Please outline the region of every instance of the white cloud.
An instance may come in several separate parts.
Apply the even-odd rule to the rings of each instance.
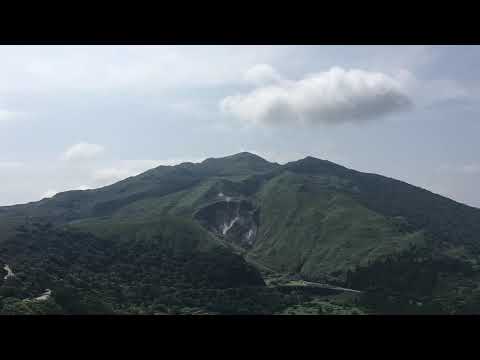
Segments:
[[[123,45],[119,46],[60,46],[1,46],[0,51],[0,91],[23,93],[51,94],[66,93],[92,92],[109,94],[117,90],[139,92],[166,90],[188,86],[210,86],[221,85],[239,78],[243,69],[260,61],[271,61],[275,54],[286,52],[288,48],[277,46],[177,46],[156,45],[140,46]]]
[[[267,64],[257,64],[246,71],[244,75],[244,79],[248,82],[252,83],[256,85],[263,85],[271,83],[281,82],[282,78],[278,72],[271,66]]]
[[[83,142],[80,142],[70,147],[62,154],[62,158],[67,161],[71,161],[91,159],[96,157],[104,151],[104,147],[100,145]]]
[[[54,196],[54,195],[58,193],[58,191],[51,189],[47,190],[41,197],[41,199],[46,198],[50,198]]]
[[[334,124],[345,122],[355,122],[371,120],[391,113],[407,109],[412,105],[400,81],[383,73],[362,71],[354,69],[350,71],[335,67],[325,72],[310,75],[299,81],[285,81],[280,84],[261,87],[249,93],[225,97],[220,104],[220,108],[223,112],[234,116],[246,122],[270,124],[288,123],[292,124],[307,123],[313,124],[320,123]]]

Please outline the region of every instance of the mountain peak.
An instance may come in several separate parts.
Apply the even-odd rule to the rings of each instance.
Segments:
[[[269,171],[280,165],[272,163],[255,154],[247,152],[241,152],[236,154],[219,158],[208,158],[201,163],[202,167],[209,171],[215,172],[218,174],[244,174]]]
[[[326,161],[322,159],[321,159],[311,156],[306,156],[305,158],[298,160],[301,161]]]
[[[305,173],[323,173],[340,174],[344,174],[350,170],[337,164],[327,160],[317,158],[310,156],[305,157],[305,158],[285,164],[285,168],[292,171],[296,172]]]
[[[235,154],[222,157],[214,158],[208,158],[203,162],[207,161],[218,160],[231,160],[246,159],[250,159],[261,160],[267,162],[269,162],[268,161],[257,155],[249,152],[240,152]]]
[[[256,154],[248,152],[242,152],[229,156],[229,158],[242,159],[248,159],[259,160],[263,161],[268,162],[268,161]]]
[[[250,162],[254,163],[255,162],[260,163],[271,164],[270,162],[263,158],[255,154],[248,152],[241,152],[239,153],[222,157],[214,158],[209,158],[205,159],[202,163],[222,162]]]

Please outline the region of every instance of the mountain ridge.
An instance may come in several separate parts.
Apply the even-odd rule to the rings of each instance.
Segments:
[[[176,248],[177,243],[193,244],[199,235],[201,248],[208,243],[214,243],[254,264],[282,274],[295,274],[311,281],[332,282],[355,289],[367,290],[366,305],[372,306],[371,292],[382,284],[384,297],[392,296],[403,304],[418,297],[432,304],[439,299],[434,308],[448,309],[455,296],[455,285],[459,278],[474,295],[477,273],[480,269],[480,209],[468,206],[408,183],[376,174],[360,172],[329,161],[310,156],[284,164],[272,163],[252,153],[243,152],[226,157],[206,159],[199,163],[184,163],[172,166],[160,166],[105,187],[84,191],[67,191],[37,202],[0,208],[0,244],[13,238],[19,241],[18,229],[26,223],[50,223],[54,228],[78,230],[101,238],[105,232],[113,234],[109,241],[134,244],[140,239],[155,239],[157,224],[165,224],[166,228],[176,229],[177,224],[186,224],[187,232],[168,232],[165,251]],[[383,273],[398,277],[398,271],[415,270],[410,276],[418,279],[422,292],[406,288],[400,282],[393,289],[373,272],[373,268],[382,268]],[[424,265],[419,266],[416,259],[424,259]],[[381,302],[386,310],[394,306]],[[406,296],[397,295],[400,287]],[[427,287],[428,282],[442,285]],[[470,304],[472,300],[468,296],[464,302]]]
[[[406,184],[419,189],[423,190],[440,197],[448,199],[453,202],[475,209],[479,208],[456,200],[440,194],[436,193],[429,189],[414,185],[407,181],[399,180],[389,176],[374,172],[365,172],[352,169],[325,159],[318,158],[311,156],[307,156],[301,159],[287,162],[283,165],[275,162],[271,162],[254,153],[246,152],[241,152],[235,154],[216,158],[212,157],[206,159],[200,162],[184,162],[174,165],[160,165],[136,175],[125,178],[112,184],[96,188],[81,190],[67,190],[57,193],[51,197],[19,204],[0,206],[0,211],[25,205],[35,204],[45,200],[51,199],[66,193],[90,193],[93,191],[100,190],[129,181],[143,177],[159,170],[171,170],[175,168],[180,169],[188,168],[187,169],[214,161],[222,162],[237,158],[244,158],[258,160],[273,165],[274,167],[288,169],[300,167],[305,164],[321,164],[325,167],[337,168],[341,171],[358,173],[374,177],[380,177]]]

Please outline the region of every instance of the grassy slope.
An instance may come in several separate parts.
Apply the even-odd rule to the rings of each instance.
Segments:
[[[403,249],[410,243],[422,243],[423,237],[421,232],[407,234],[399,232],[388,218],[368,209],[354,200],[343,190],[351,184],[338,177],[330,176],[297,174],[285,172],[267,182],[252,200],[260,204],[261,209],[259,238],[255,247],[248,257],[281,271],[299,272],[308,277],[316,278],[326,274],[342,275],[347,269],[357,265],[365,265],[371,260]],[[226,187],[231,191],[236,188],[224,179],[216,177],[208,179],[190,188],[162,196],[139,200],[122,207],[113,214],[115,221],[91,220],[86,221],[91,232],[102,223],[103,229],[129,227],[134,223],[155,227],[156,220],[166,215],[177,215],[189,218],[196,209],[212,201],[217,193]],[[76,226],[85,226],[85,221],[81,221]]]
[[[192,251],[201,250],[205,251],[222,246],[212,235],[207,232],[199,225],[190,220],[178,217],[168,216],[164,216],[158,218],[153,221],[131,220],[99,219],[87,219],[68,226],[74,228],[91,233],[100,238],[119,241],[147,241],[156,242],[154,246],[176,251]]]
[[[250,255],[277,269],[292,272],[300,272],[309,277],[317,277],[323,274],[335,274],[339,275],[354,265],[365,264],[370,260],[404,248],[411,242],[421,243],[423,238],[421,233],[407,234],[400,233],[387,218],[364,207],[340,191],[332,191],[331,186],[337,184],[339,180],[335,178],[328,179],[295,174],[287,172],[269,181],[259,195],[261,206],[259,240]]]
[[[188,220],[196,209],[211,202],[220,191],[247,197],[260,206],[260,226],[256,245],[248,255],[251,259],[280,271],[299,272],[308,277],[319,277],[324,274],[340,275],[352,266],[365,265],[371,260],[405,249],[410,243],[423,244],[427,236],[441,240],[434,246],[441,246],[445,253],[474,262],[478,258],[473,252],[478,242],[480,211],[404,183],[377,175],[359,173],[326,161],[309,158],[280,167],[248,154],[239,154],[221,159],[209,159],[200,164],[183,164],[177,167],[160,167],[105,188],[89,191],[76,191],[59,194],[52,199],[25,205],[0,209],[4,214],[0,221],[0,240],[17,223],[16,213],[32,216],[51,216],[62,221],[77,220],[75,225],[96,233],[121,238],[123,233],[133,233],[137,236],[154,236],[162,227],[162,220],[165,215],[183,216],[185,223],[179,222],[171,231],[183,231],[183,225],[195,235],[198,226]],[[412,226],[407,229],[399,227],[394,221],[394,217],[400,217]],[[196,244],[185,242],[189,247]]]
[[[142,200],[136,201],[123,207],[112,215],[116,218],[135,218],[140,219],[144,218],[149,219],[169,214],[174,215],[191,215],[194,209],[201,205],[208,200],[208,195],[218,182],[218,179],[207,179],[194,187],[163,196],[150,198]]]

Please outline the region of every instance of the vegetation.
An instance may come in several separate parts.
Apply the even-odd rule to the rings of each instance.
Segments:
[[[288,172],[276,177],[266,184],[259,195],[261,226],[256,244],[249,255],[263,261],[280,271],[301,273],[306,278],[322,280],[326,273],[343,281],[346,271],[356,265],[365,264],[369,261],[401,250],[412,243],[422,243],[424,239],[422,233],[408,233],[401,230],[394,221],[365,207],[354,200],[347,193],[332,191],[332,187],[348,186],[335,177],[312,176]]]
[[[257,268],[267,273],[296,274],[307,280],[330,283],[363,291],[362,295],[339,305],[331,312],[406,313],[480,313],[480,241],[480,210],[456,202],[403,182],[377,175],[358,172],[330,162],[310,157],[283,165],[270,163],[253,154],[241,153],[229,157],[206,160],[200,164],[185,163],[175,166],[161,166],[107,187],[93,190],[64,192],[38,202],[0,208],[0,261],[12,267],[15,276],[0,280],[0,312],[5,313],[274,313],[324,313],[327,299],[321,294],[274,285],[266,286]],[[51,288],[52,296],[44,301],[30,301],[46,290]],[[221,231],[236,213],[240,217],[224,235]],[[236,206],[226,204],[226,197],[235,201]]]
[[[165,247],[165,236],[183,236],[177,232],[160,232],[151,237],[138,236],[128,241],[115,241],[108,237],[100,238],[88,233],[56,228],[49,224],[33,224],[19,228],[16,236],[3,244],[0,254],[0,260],[12,267],[15,276],[0,281],[0,314],[96,314],[119,313],[187,313],[200,310],[211,313],[272,313],[290,304],[289,299],[281,293],[267,288],[260,274],[240,257],[221,247],[213,247],[206,251],[193,251],[186,249]],[[45,301],[33,300],[46,290],[51,288],[51,298]],[[170,239],[168,243],[177,241]]]
[[[375,261],[364,267],[359,267],[347,273],[347,285],[353,287],[360,288],[365,291],[360,298],[359,303],[375,312],[386,313],[457,313],[468,311],[468,306],[473,308],[477,299],[470,297],[464,297],[469,302],[465,307],[455,303],[455,292],[462,283],[471,289],[476,288],[476,282],[472,280],[477,275],[471,263],[439,253],[433,253],[429,247],[418,248],[412,245],[408,250],[389,256],[385,259]],[[454,288],[444,288],[449,282],[455,284]],[[459,279],[472,279],[466,282]],[[476,302],[478,308],[480,303]]]

